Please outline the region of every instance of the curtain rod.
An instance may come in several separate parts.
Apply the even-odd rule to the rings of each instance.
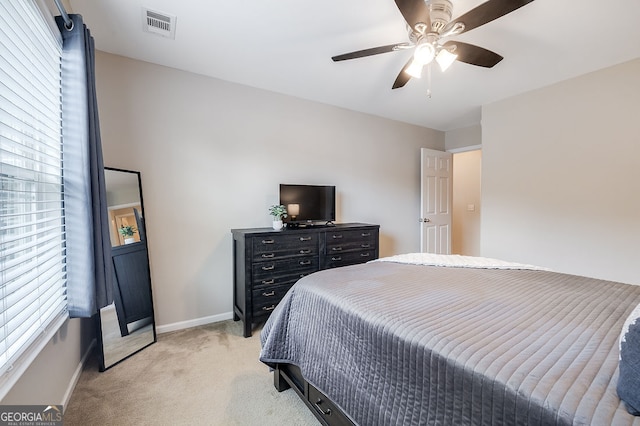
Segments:
[[[73,29],[73,21],[72,21],[60,0],[54,0],[57,7],[60,13],[65,24],[65,28],[69,31]]]

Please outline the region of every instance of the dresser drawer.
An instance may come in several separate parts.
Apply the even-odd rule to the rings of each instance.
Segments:
[[[376,259],[376,254],[375,250],[364,250],[360,251],[354,251],[342,253],[328,254],[324,257],[323,262],[322,269],[326,269],[356,264],[363,263]]]
[[[329,255],[347,251],[375,249],[378,238],[376,230],[345,230],[343,231],[335,231],[327,232],[326,239],[326,254]]]
[[[284,285],[269,287],[257,290],[253,289],[253,312],[254,316],[264,315],[268,315],[282,299],[286,293],[291,287],[293,284],[288,285]]]
[[[308,270],[301,270],[296,272],[290,273],[281,273],[277,274],[258,277],[254,279],[252,288],[254,289],[267,288],[280,285],[292,285],[296,282],[301,278],[314,272],[318,269],[310,269]]]
[[[253,250],[253,261],[261,261],[265,260],[296,256],[314,255],[318,253],[319,241],[318,234],[308,234],[296,233],[294,234],[284,234],[261,237],[254,237],[252,242]]]
[[[265,280],[276,279],[289,276],[303,274],[313,272],[319,270],[319,261],[318,256],[308,257],[310,256],[302,257],[276,260],[265,262],[253,263],[252,268],[254,285],[260,285]]]

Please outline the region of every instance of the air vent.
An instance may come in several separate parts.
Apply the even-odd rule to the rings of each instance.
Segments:
[[[160,35],[168,38],[175,39],[175,34],[176,16],[161,12],[142,7],[143,31]]]

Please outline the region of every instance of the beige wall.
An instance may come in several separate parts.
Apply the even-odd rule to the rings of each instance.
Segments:
[[[469,150],[470,147],[479,148],[482,143],[482,129],[480,124],[476,125],[447,131],[445,135],[445,147],[447,151],[453,152],[457,152]]]
[[[52,405],[67,404],[82,368],[83,357],[87,355],[95,338],[91,319],[69,319],[60,328],[1,401],[2,405]]]
[[[480,256],[480,234],[481,196],[481,150],[453,153],[453,197],[452,238],[452,253],[471,256]]]
[[[482,255],[543,265],[560,271],[640,284],[640,263],[638,259],[638,241],[640,231],[640,59],[629,62],[485,106],[482,110]]]
[[[419,250],[419,153],[421,147],[444,150],[444,133],[384,119],[99,52],[96,61],[97,86],[105,166],[141,171],[156,316],[160,331],[228,317],[232,310],[232,249],[231,228],[271,226],[267,208],[278,201],[278,183],[332,184],[337,186],[337,222],[360,221],[381,224],[381,256]]]

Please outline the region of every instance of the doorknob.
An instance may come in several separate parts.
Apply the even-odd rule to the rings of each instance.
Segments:
[[[420,222],[430,222],[430,219],[428,218],[422,218],[421,217]]]

